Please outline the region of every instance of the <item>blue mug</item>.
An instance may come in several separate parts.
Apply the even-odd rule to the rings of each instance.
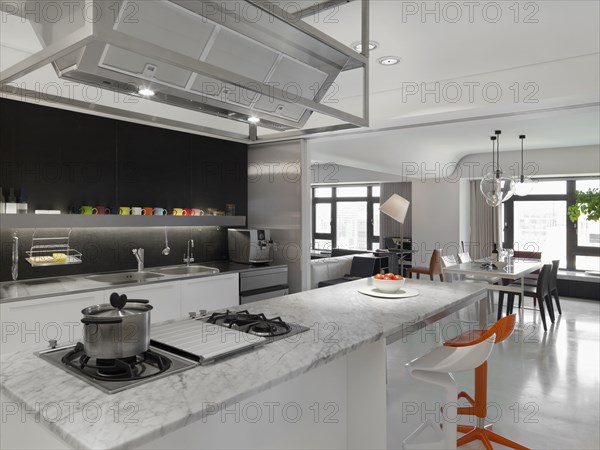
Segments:
[[[158,207],[154,208],[154,215],[162,216],[163,215],[167,215],[168,213],[168,211],[166,209]]]

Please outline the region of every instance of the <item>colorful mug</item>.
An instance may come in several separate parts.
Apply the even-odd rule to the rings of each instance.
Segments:
[[[81,206],[79,209],[80,214],[89,215],[96,214],[99,212],[98,211],[95,207],[91,206]]]
[[[187,213],[185,209],[179,208],[174,208],[172,212],[172,215],[179,216],[183,216],[187,215]]]
[[[143,210],[143,215],[153,215],[154,213],[154,208],[150,207],[144,207]]]
[[[107,214],[111,214],[111,209],[103,206],[96,206],[97,214],[102,215]]]
[[[131,213],[131,208],[129,207],[120,207],[119,210],[119,215],[130,215]]]
[[[193,210],[189,208],[185,208],[184,211],[185,211],[185,215],[188,216],[192,216],[193,214]]]
[[[195,208],[196,209],[192,209],[192,215],[195,216],[203,216],[205,214],[203,210]]]
[[[167,215],[168,213],[168,211],[166,209],[158,207],[157,207],[153,209],[153,214],[159,216]]]

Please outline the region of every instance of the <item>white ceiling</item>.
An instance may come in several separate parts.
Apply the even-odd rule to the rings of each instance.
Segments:
[[[370,37],[381,45],[371,54],[370,85],[370,129],[311,139],[312,154],[315,161],[335,161],[352,166],[384,171],[390,167],[390,161],[412,158],[427,161],[456,161],[467,153],[487,151],[487,136],[496,128],[504,128],[506,135],[528,133],[528,148],[535,148],[600,144],[599,118],[600,84],[600,1],[565,1],[519,2],[519,19],[514,21],[515,2],[477,2],[471,22],[467,2],[426,2],[429,9],[440,7],[439,22],[432,13],[424,18],[419,14],[402,16],[413,5],[421,9],[424,3],[395,0],[370,0]],[[102,100],[114,107],[129,109],[194,125],[202,125],[244,133],[248,130],[241,124],[140,99],[132,105],[108,93]],[[40,48],[28,22],[2,13],[0,68],[5,68]],[[360,1],[354,1],[304,20],[347,45],[360,39]],[[360,77],[358,73],[347,73],[340,81],[336,105],[351,111],[360,110]],[[45,67],[24,78],[30,88],[37,82],[44,84],[60,82],[51,68]],[[403,95],[403,87],[435,89],[437,83],[442,94],[438,100],[431,94],[424,99],[419,95]],[[377,58],[389,55],[400,56],[401,63],[385,68],[376,62]],[[489,6],[487,20],[482,11],[483,5],[493,4],[501,7],[502,18],[495,22],[490,19],[496,11]],[[333,121],[316,113],[309,121],[309,126],[326,125]],[[455,23],[450,21],[457,11],[445,5],[452,4],[461,7],[462,18]],[[462,89],[461,99],[448,98],[456,95],[456,86]],[[474,86],[473,99],[469,99],[468,84]],[[440,121],[452,121],[443,125],[427,125]],[[484,97],[483,86],[488,86],[488,98]],[[537,23],[525,23],[527,15]],[[494,99],[496,87],[503,93]],[[533,110],[547,110],[536,114],[529,114]],[[513,96],[518,85],[519,99]],[[525,101],[526,94],[531,94],[531,101]],[[375,159],[371,148],[378,148]]]

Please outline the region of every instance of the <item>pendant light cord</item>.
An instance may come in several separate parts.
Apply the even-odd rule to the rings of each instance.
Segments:
[[[497,152],[496,162],[497,166],[496,177],[499,178],[500,172],[501,171],[499,159],[499,150],[500,136],[501,132],[500,130],[496,130],[495,132],[496,136],[496,154]]]
[[[523,183],[524,181],[524,140],[526,136],[524,135],[520,135],[519,137],[521,140],[521,171],[520,182]]]

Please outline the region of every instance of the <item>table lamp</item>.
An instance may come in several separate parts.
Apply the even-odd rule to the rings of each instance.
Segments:
[[[404,250],[403,233],[403,226],[408,210],[410,203],[409,201],[397,194],[393,194],[390,198],[381,205],[380,211],[395,220],[401,224],[401,241],[402,251]],[[403,267],[404,257],[402,252],[401,255],[401,263],[400,274],[404,277]]]

